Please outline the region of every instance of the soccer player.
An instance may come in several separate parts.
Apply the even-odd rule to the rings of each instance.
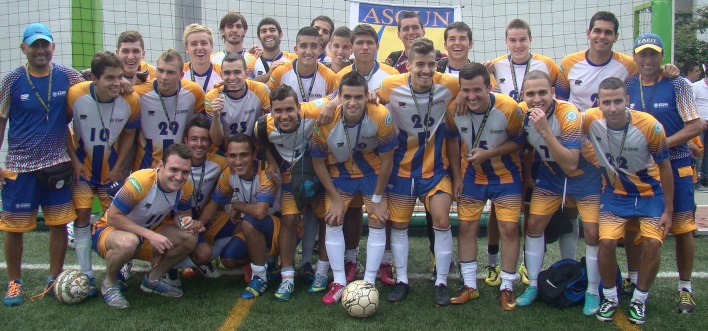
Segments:
[[[438,72],[450,74],[454,76],[458,76],[460,70],[465,64],[470,63],[468,57],[473,45],[472,36],[472,32],[469,26],[463,22],[453,22],[444,30],[445,49],[448,53],[448,59],[440,59],[438,62]]]
[[[138,136],[138,146],[133,170],[154,168],[162,158],[163,151],[172,144],[182,140],[186,124],[194,114],[203,112],[204,106],[204,93],[199,85],[186,79],[182,79],[182,70],[184,66],[182,56],[175,49],[169,49],[161,54],[157,61],[157,78],[146,84],[136,86],[136,91],[140,96],[141,113],[140,122],[140,132]]]
[[[205,93],[212,89],[215,84],[222,81],[221,63],[216,64],[211,62],[209,57],[213,47],[213,36],[211,28],[195,23],[187,26],[184,31],[185,52],[188,54],[191,61],[184,64],[183,73],[183,78],[188,79],[198,84],[202,87],[202,91]]]
[[[269,96],[270,89],[263,83],[247,79],[247,63],[240,54],[229,54],[224,59],[222,66],[222,75],[224,79],[224,85],[209,91],[205,97],[205,111],[208,118],[212,121],[211,132],[212,144],[218,147],[219,154],[224,154],[225,148],[223,142],[228,140],[230,136],[240,133],[253,137],[253,129],[258,118],[264,114],[269,113],[271,108]]]
[[[404,46],[404,50],[391,52],[385,61],[386,64],[396,69],[401,73],[406,73],[410,70],[407,67],[408,52],[412,43],[415,39],[420,38],[425,36],[425,30],[423,26],[422,20],[416,12],[410,11],[404,13],[399,18],[397,26],[399,39],[401,40]],[[435,52],[435,59],[436,61],[446,57],[447,55],[437,50]]]
[[[163,158],[156,168],[136,171],[126,180],[101,220],[94,224],[92,230],[94,250],[106,260],[106,272],[101,291],[108,306],[117,309],[129,308],[129,304],[121,292],[117,277],[118,271],[125,263],[134,258],[149,262],[154,266],[150,272],[145,275],[141,283],[141,290],[148,293],[155,293],[169,297],[182,297],[181,289],[171,286],[161,278],[173,266],[184,259],[195,247],[199,233],[203,232],[204,228],[199,220],[192,219],[191,214],[193,187],[189,181],[191,152],[185,144],[173,144],[164,151]],[[168,224],[162,221],[169,212],[175,213],[175,224]]]
[[[66,224],[76,218],[70,185],[72,168],[66,146],[72,142],[67,125],[71,116],[67,110],[67,92],[71,86],[84,80],[78,72],[70,68],[51,62],[55,48],[52,33],[46,25],[34,22],[24,29],[20,48],[28,62],[6,75],[0,83],[0,134],[4,138],[8,121],[10,125],[8,132],[8,153],[4,169],[0,169],[0,187],[2,191],[3,210],[0,219],[0,231],[4,231],[4,253],[9,281],[3,303],[7,306],[17,306],[23,304],[24,284],[21,278],[21,261],[23,250],[23,234],[36,228],[36,214],[39,207],[43,209],[45,222],[49,228],[49,274],[45,286],[45,293],[52,291],[57,275],[62,272],[67,245]],[[65,175],[60,181],[45,184],[36,176],[45,176],[52,170],[58,170]]]
[[[615,251],[619,239],[634,240],[634,236],[625,235],[625,224],[630,221],[638,221],[642,237],[644,259],[639,272],[639,280],[630,304],[628,318],[632,323],[641,324],[646,323],[646,309],[645,302],[660,265],[661,246],[671,226],[674,195],[672,173],[664,128],[652,115],[628,108],[629,98],[624,83],[619,79],[612,77],[601,81],[598,93],[599,108],[592,108],[586,111],[583,123],[583,132],[588,135],[598,156],[606,186],[600,200],[601,205],[599,225],[600,247],[599,261],[604,288],[604,298],[596,316],[600,321],[612,321],[619,304],[615,283],[617,278],[617,263]]]
[[[277,300],[286,301],[290,299],[294,288],[294,270],[293,266],[297,232],[300,211],[292,193],[293,188],[291,182],[290,168],[305,154],[308,142],[311,138],[317,116],[330,101],[328,97],[301,104],[298,101],[298,94],[289,85],[281,85],[270,91],[270,98],[272,105],[272,112],[265,118],[267,142],[256,133],[257,142],[264,148],[275,148],[275,154],[270,154],[274,162],[269,162],[267,172],[272,181],[282,180],[281,189],[281,200],[282,210],[281,229],[278,240],[280,250],[282,282],[275,294]],[[320,275],[321,286],[311,286],[310,292],[317,292],[326,290],[328,264],[322,260],[317,269],[325,273]],[[324,219],[324,205],[315,203],[315,212]],[[324,252],[321,247],[320,258],[325,259]]]
[[[352,44],[351,40],[352,30],[345,26],[341,26],[334,30],[329,47],[331,58],[331,62],[325,65],[336,74],[351,64],[350,59],[352,52]]]
[[[221,253],[221,260],[224,265],[231,268],[240,266],[239,262],[249,258],[252,275],[246,288],[240,296],[244,299],[251,299],[261,296],[267,289],[267,268],[274,264],[278,249],[278,234],[280,230],[280,191],[277,183],[268,178],[261,161],[256,160],[256,146],[249,136],[239,133],[230,137],[227,143],[227,151],[226,155],[229,165],[219,179],[210,201],[204,209],[203,219],[214,219],[210,222],[233,224],[237,221],[243,231],[240,235],[232,237]],[[231,204],[231,215],[217,210],[218,205]],[[273,258],[271,262],[266,266],[267,258]],[[232,203],[234,197],[236,201]]]
[[[253,55],[244,56],[248,67],[249,78],[258,82],[267,83],[272,73],[276,68],[285,63],[297,58],[297,54],[281,51],[281,43],[283,36],[281,27],[278,21],[270,17],[266,17],[259,22],[257,32],[259,40],[263,48],[262,54],[257,57]]]
[[[323,64],[320,64],[317,60],[317,53],[320,46],[321,35],[314,28],[308,27],[304,27],[298,31],[296,39],[295,51],[297,54],[297,58],[291,62],[284,64],[274,70],[268,83],[271,90],[282,85],[287,85],[293,87],[297,87],[296,92],[298,96],[298,102],[306,102],[325,97],[336,90],[336,81],[335,74]]]
[[[434,290],[434,302],[441,307],[450,303],[447,281],[453,247],[452,234],[450,228],[449,213],[453,197],[457,198],[461,188],[459,148],[452,118],[446,115],[446,110],[459,91],[458,82],[451,76],[438,73],[434,45],[429,39],[419,38],[411,43],[406,65],[410,73],[385,77],[377,91],[381,102],[389,104],[393,121],[399,130],[399,143],[394,153],[394,165],[389,183],[389,200],[390,218],[393,223],[391,245],[396,272],[397,282],[387,296],[389,302],[399,302],[405,299],[410,290],[408,282],[408,226],[417,199],[423,200],[427,210],[432,214],[435,233],[435,252],[437,273]]]
[[[91,262],[91,237],[90,220],[94,195],[98,195],[102,210],[105,211],[111,201],[106,189],[114,182],[122,180],[123,167],[135,139],[136,130],[139,125],[140,112],[139,97],[136,92],[120,95],[120,81],[123,70],[121,61],[116,54],[109,52],[99,52],[94,55],[91,65],[93,81],[76,84],[69,89],[67,97],[68,112],[73,113],[74,144],[69,147],[69,154],[80,176],[72,187],[72,193],[77,216],[73,226],[77,259],[82,270],[89,278],[89,296],[94,298],[98,294]]]
[[[144,83],[156,77],[156,71],[155,67],[142,60],[145,58],[144,41],[142,36],[138,31],[132,30],[128,30],[121,33],[118,38],[116,54],[123,63],[123,76],[135,85]]]
[[[596,313],[600,303],[598,289],[600,278],[597,262],[598,242],[599,197],[601,192],[601,182],[597,181],[601,171],[591,161],[594,157],[590,143],[581,139],[581,123],[580,112],[572,104],[554,99],[554,90],[550,77],[544,72],[535,70],[526,74],[523,84],[524,101],[519,105],[523,111],[528,112],[524,127],[527,142],[535,148],[535,157],[543,162],[539,169],[531,200],[530,213],[525,241],[525,255],[530,285],[523,294],[516,299],[517,306],[529,306],[538,296],[538,275],[541,270],[545,253],[544,231],[552,216],[559,207],[563,208],[566,197],[574,199],[582,217],[586,252],[586,259],[588,282],[583,313],[589,316]]]
[[[244,44],[244,39],[248,30],[248,24],[245,17],[237,11],[230,11],[221,18],[219,25],[219,32],[224,44],[225,49],[214,53],[210,55],[212,63],[220,65],[227,54],[231,53],[236,53],[245,56]]]
[[[692,298],[692,286],[691,277],[695,252],[695,244],[692,231],[696,229],[694,215],[694,200],[691,161],[691,152],[686,143],[703,132],[703,126],[694,101],[691,86],[682,77],[668,78],[661,73],[661,64],[664,58],[663,43],[659,35],[649,33],[638,36],[634,45],[634,60],[639,69],[639,73],[629,78],[626,82],[629,98],[630,108],[647,112],[656,118],[663,126],[666,132],[674,185],[673,195],[681,198],[673,200],[673,212],[670,233],[674,235],[676,242],[676,260],[679,277],[677,308],[678,313],[691,313],[695,308],[695,303]],[[638,265],[640,256],[633,255],[628,258]]]
[[[325,241],[335,281],[330,285],[329,290],[322,300],[324,304],[336,304],[341,298],[342,292],[347,283],[345,268],[345,242],[343,226],[345,212],[356,195],[360,195],[366,204],[369,215],[369,240],[367,244],[367,258],[365,280],[375,285],[377,270],[383,256],[386,241],[385,222],[388,217],[387,202],[383,197],[393,165],[393,150],[398,145],[397,131],[393,125],[390,113],[383,105],[367,103],[368,89],[366,78],[357,72],[351,72],[343,76],[339,84],[339,91],[342,104],[336,111],[334,120],[329,124],[316,127],[311,144],[311,153],[314,169],[325,190],[325,220],[327,224]]]
[[[501,297],[501,307],[505,310],[514,310],[516,305],[513,293],[513,282],[516,277],[516,266],[519,254],[518,220],[521,212],[521,167],[519,154],[524,140],[522,124],[523,116],[516,101],[504,94],[493,93],[490,76],[485,66],[479,63],[473,63],[463,66],[459,72],[460,92],[465,98],[469,114],[453,118],[461,139],[462,152],[465,156],[461,162],[463,190],[458,198],[458,217],[460,221],[459,238],[458,238],[460,266],[464,284],[450,302],[454,304],[463,304],[480,296],[476,286],[477,266],[477,233],[482,212],[487,200],[493,200],[502,239]],[[451,110],[449,116],[454,116]]]
[[[320,48],[317,59],[319,63],[325,64],[329,64],[332,60],[331,55],[327,53],[327,46],[330,42],[330,40],[334,31],[334,23],[332,19],[327,16],[322,15],[318,16],[311,21],[310,27],[315,29],[318,33],[321,38],[319,42]]]

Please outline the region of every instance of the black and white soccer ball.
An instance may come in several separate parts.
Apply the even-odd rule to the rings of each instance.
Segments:
[[[350,316],[360,318],[364,318],[373,315],[376,311],[379,304],[379,292],[373,284],[363,280],[357,280],[348,284],[343,290],[341,300],[342,305]]]

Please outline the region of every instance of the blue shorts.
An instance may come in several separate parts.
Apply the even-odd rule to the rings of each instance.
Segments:
[[[423,200],[426,210],[430,210],[429,199],[433,196],[439,193],[444,193],[452,196],[452,183],[446,171],[438,174],[431,178],[422,179],[418,178],[406,178],[394,176],[389,180],[388,191],[388,207],[391,221],[399,223],[405,223],[410,222],[412,214],[414,210],[417,199]]]
[[[599,169],[594,168],[590,171],[584,174],[574,177],[567,177],[567,183],[565,183],[566,177],[559,176],[553,173],[546,167],[542,166],[539,170],[537,179],[535,181],[535,188],[539,188],[562,195],[565,187],[566,195],[574,198],[580,200],[593,195],[600,195],[602,191],[601,173]]]
[[[693,172],[690,157],[677,160],[671,160],[672,169],[674,181],[674,195],[673,204],[674,208],[670,233],[677,235],[691,232],[696,229],[694,213],[694,195]]]
[[[601,195],[600,202],[600,212],[608,212],[618,217],[627,219],[634,218],[660,218],[664,210],[664,195],[644,197],[632,197],[622,196],[609,191]]]
[[[374,194],[374,193],[378,179],[378,175],[371,175],[358,178],[332,178],[333,183],[336,189],[346,192],[352,195],[356,195],[358,193],[369,196]]]
[[[71,185],[57,191],[50,190],[43,186],[36,178],[33,173],[15,173],[4,171],[5,185],[1,192],[3,210],[0,219],[0,231],[19,233],[27,232],[36,228],[36,218],[39,207],[43,209],[43,215],[46,225],[51,226],[64,225],[76,219],[75,207],[72,198]]]

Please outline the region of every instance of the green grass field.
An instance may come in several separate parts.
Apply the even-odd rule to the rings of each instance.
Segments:
[[[510,312],[501,311],[497,297],[498,289],[488,287],[482,280],[478,281],[481,298],[462,306],[435,307],[432,301],[432,282],[428,281],[429,258],[427,237],[411,237],[410,266],[412,293],[405,302],[393,305],[383,300],[388,289],[378,285],[382,300],[376,315],[366,319],[355,319],[348,316],[341,305],[325,306],[320,301],[322,295],[307,294],[304,282],[297,281],[293,299],[289,302],[276,302],[273,295],[275,285],[271,285],[265,296],[250,302],[242,302],[239,298],[245,284],[241,275],[226,275],[214,280],[197,277],[183,280],[184,298],[174,299],[143,293],[138,288],[143,272],[134,273],[129,282],[130,288],[125,295],[131,305],[129,309],[118,311],[108,308],[99,297],[74,306],[62,305],[51,296],[38,301],[29,301],[30,296],[41,292],[47,272],[47,232],[34,232],[26,235],[23,264],[26,295],[25,304],[19,307],[0,307],[1,330],[140,330],[189,329],[205,330],[241,328],[247,330],[307,330],[316,329],[377,330],[435,329],[440,330],[467,329],[493,330],[629,330],[635,327],[618,317],[616,323],[602,323],[591,317],[582,316],[581,305],[560,310],[540,303]],[[652,330],[701,330],[706,317],[708,256],[708,238],[698,236],[694,280],[694,298],[699,306],[693,315],[680,315],[674,312],[677,281],[673,256],[674,238],[667,239],[662,258],[661,275],[653,286],[648,307],[648,323],[641,329]],[[557,244],[547,246],[546,266],[559,259]],[[486,238],[480,238],[480,270],[486,263]],[[460,285],[456,268],[449,285],[453,293]],[[67,254],[66,266],[76,265],[75,253],[71,249]],[[0,265],[0,280],[3,284],[8,281],[3,259]],[[102,259],[94,254],[94,266],[102,270],[104,264]],[[518,281],[514,292],[518,295],[525,289]],[[621,302],[622,311],[627,312],[628,298]],[[584,254],[584,245],[578,244],[578,256]],[[145,270],[146,264],[138,262],[134,268]],[[618,260],[623,261],[624,253],[618,249]],[[365,260],[365,250],[361,249],[360,260]],[[99,270],[98,277],[99,283],[104,275]]]

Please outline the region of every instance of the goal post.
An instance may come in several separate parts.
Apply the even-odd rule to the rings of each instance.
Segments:
[[[103,50],[103,12],[101,0],[71,0],[71,57],[73,67],[82,69],[89,68],[94,54],[99,51]]]

